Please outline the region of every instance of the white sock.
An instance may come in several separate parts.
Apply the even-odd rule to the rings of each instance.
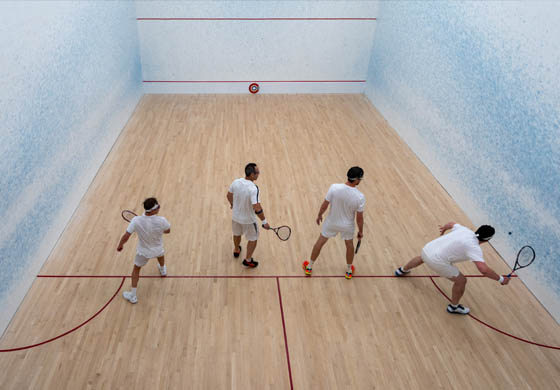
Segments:
[[[401,271],[405,273],[409,272],[407,271],[409,270],[407,270],[403,267],[401,267]]]
[[[306,268],[308,269],[312,269],[312,267],[315,261],[309,260],[309,263]]]
[[[453,307],[452,308],[456,309],[458,307],[458,303],[457,305],[451,304],[449,304]]]
[[[350,273],[352,272],[352,264],[347,264],[347,272]]]
[[[135,296],[136,296],[136,292],[137,288],[132,287],[131,290],[132,295]]]

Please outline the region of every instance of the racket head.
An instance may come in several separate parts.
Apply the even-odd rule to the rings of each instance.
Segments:
[[[359,249],[361,245],[361,240],[358,240],[357,245],[355,250],[355,254],[357,254]]]
[[[280,240],[285,241],[286,241],[290,238],[291,234],[291,228],[288,226],[284,225],[273,229]]]
[[[519,251],[517,255],[514,271],[518,269],[524,268],[528,266],[534,261],[535,257],[535,253],[534,249],[530,246],[527,245],[522,247]]]
[[[121,214],[122,217],[125,221],[130,222],[137,214],[136,215],[133,211],[127,210],[123,210]]]

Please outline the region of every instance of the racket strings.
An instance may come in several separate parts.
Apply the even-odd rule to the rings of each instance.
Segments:
[[[128,210],[124,210],[122,213],[122,218],[129,222],[136,216],[138,216],[133,212]]]
[[[520,252],[518,256],[517,262],[521,267],[525,267],[532,263],[533,259],[534,261],[535,255],[533,249],[529,247],[524,247]]]
[[[277,229],[276,233],[280,240],[286,241],[290,237],[291,233],[291,229],[287,226],[282,226]]]

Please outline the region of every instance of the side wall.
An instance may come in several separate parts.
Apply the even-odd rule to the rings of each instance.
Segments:
[[[498,233],[492,243],[512,266],[519,248],[528,243],[536,249],[537,258],[533,266],[520,272],[520,277],[555,317],[560,321],[560,201],[560,25],[557,17],[560,13],[560,2],[427,2],[403,1],[381,3],[366,86],[366,95],[421,159],[476,224],[489,223],[496,227]]]
[[[263,93],[363,93],[375,28],[378,5],[376,1],[255,1],[151,1],[136,3],[145,93],[247,93],[250,82],[258,82]]]
[[[0,218],[3,222],[0,227],[0,335],[4,330],[53,247],[86,190],[142,95],[141,72],[134,4],[130,2],[0,2],[0,66],[2,70],[0,94],[0,153],[2,160],[0,167]]]

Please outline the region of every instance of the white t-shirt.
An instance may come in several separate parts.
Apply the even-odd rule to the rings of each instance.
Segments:
[[[144,215],[140,216],[137,216],[132,219],[126,231],[131,234],[135,232],[138,234],[137,253],[147,258],[151,258],[160,256],[164,253],[163,242],[163,232],[171,228],[171,226],[167,219],[163,217],[155,215],[149,216]]]
[[[479,244],[478,239],[473,231],[459,224],[455,224],[450,232],[426,244],[422,251],[433,261],[450,264],[453,263],[471,260],[471,261],[484,262],[483,254]]]
[[[244,178],[240,178],[233,181],[229,188],[229,192],[233,194],[233,200],[232,217],[233,221],[242,224],[252,224],[256,222],[256,216],[253,207],[254,204],[259,203],[259,190],[255,183]]]
[[[325,198],[330,204],[330,211],[325,221],[330,226],[344,229],[350,228],[354,229],[354,224],[355,212],[364,212],[365,201],[365,197],[357,188],[349,186],[345,184],[333,184],[329,189]]]

